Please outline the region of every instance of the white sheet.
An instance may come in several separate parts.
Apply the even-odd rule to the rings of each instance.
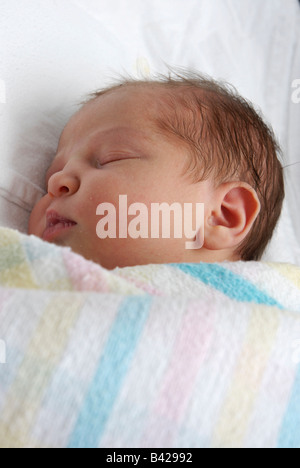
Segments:
[[[285,165],[300,160],[299,141],[300,105],[291,101],[292,81],[300,76],[300,9],[297,0],[150,0],[126,2],[122,0],[37,0],[0,0],[0,142],[1,146],[0,169],[0,224],[26,232],[30,209],[45,188],[43,178],[48,165],[55,152],[59,135],[64,125],[85,94],[108,83],[111,76],[118,72],[127,72],[134,75],[165,71],[165,65],[191,67],[234,84],[240,93],[260,107],[277,134],[285,152]],[[300,222],[298,216],[300,166],[292,166],[286,169],[287,197],[280,225],[264,259],[300,263]]]

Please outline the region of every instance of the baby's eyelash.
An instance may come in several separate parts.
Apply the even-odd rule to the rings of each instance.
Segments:
[[[104,166],[110,163],[127,160],[130,159],[139,159],[135,157],[128,157],[130,156],[124,157],[118,157],[117,155],[117,157],[110,159],[102,163],[101,162],[99,159],[97,159],[95,164],[96,168],[100,169]]]
[[[99,159],[97,159],[95,165],[97,169],[100,169],[105,166],[105,165],[110,163],[113,162],[117,161],[117,159],[114,159],[106,161],[102,163],[101,162]]]

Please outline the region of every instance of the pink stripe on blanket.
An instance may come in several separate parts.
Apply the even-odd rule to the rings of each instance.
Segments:
[[[105,272],[100,265],[95,264],[72,252],[64,252],[62,253],[65,266],[72,284],[75,291],[86,291],[109,292],[110,289],[106,277]]]
[[[129,277],[127,277],[126,280],[127,281],[131,283],[139,289],[143,291],[148,294],[156,296],[162,296],[165,294],[160,290],[159,290],[151,285],[150,283],[150,285],[143,281],[135,278]],[[125,278],[123,276],[116,273],[116,276],[123,279]]]
[[[188,404],[193,392],[196,381],[210,346],[214,328],[215,314],[214,309],[211,305],[203,304],[199,309],[199,303],[192,303],[187,313],[184,317],[181,328],[173,347],[173,354],[168,364],[168,369],[163,380],[161,390],[151,412],[152,414],[150,426],[144,435],[143,439],[148,441],[157,440],[156,434],[159,429],[156,425],[160,425],[162,420],[171,421],[175,432],[178,428],[178,424],[183,420]],[[172,446],[172,441],[176,434],[169,431],[168,433],[163,435],[164,440],[160,440],[161,446]]]

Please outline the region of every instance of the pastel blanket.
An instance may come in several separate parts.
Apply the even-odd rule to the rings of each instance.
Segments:
[[[300,269],[293,265],[256,262],[145,265],[108,271],[74,253],[68,248],[62,248],[10,229],[0,228],[0,447],[95,447],[118,448],[269,447],[300,447]]]

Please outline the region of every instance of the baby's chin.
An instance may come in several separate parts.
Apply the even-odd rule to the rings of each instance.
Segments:
[[[61,247],[69,247],[75,253],[82,256],[82,257],[99,265],[108,270],[112,270],[118,267],[120,268],[131,267],[141,265],[168,263],[175,263],[183,260],[174,252],[178,252],[177,244],[168,247],[165,240],[162,244],[159,238],[151,242],[147,239],[124,239],[112,238],[100,239],[86,231],[79,226],[75,226],[71,230],[55,237],[50,242]]]
[[[96,244],[93,244],[86,241],[81,242],[77,238],[75,242],[70,239],[65,238],[63,239],[56,239],[54,243],[59,246],[64,247],[70,247],[73,252],[81,256],[85,259],[93,262],[108,270],[112,270],[118,267],[121,268],[145,264],[150,263],[142,260],[141,255],[136,254],[133,258],[124,248],[123,249],[116,238],[114,243],[112,243],[108,240],[97,240]]]
[[[59,236],[54,239],[47,241],[58,246],[63,247],[69,247],[75,253],[81,256],[87,260],[92,261],[108,269],[112,269],[116,266],[114,266],[113,258],[110,258],[110,261],[101,255],[101,251],[104,251],[100,247],[99,242],[101,243],[98,238],[97,245],[93,244],[92,240],[83,235],[82,236],[78,235],[76,236],[70,233],[69,235]]]

